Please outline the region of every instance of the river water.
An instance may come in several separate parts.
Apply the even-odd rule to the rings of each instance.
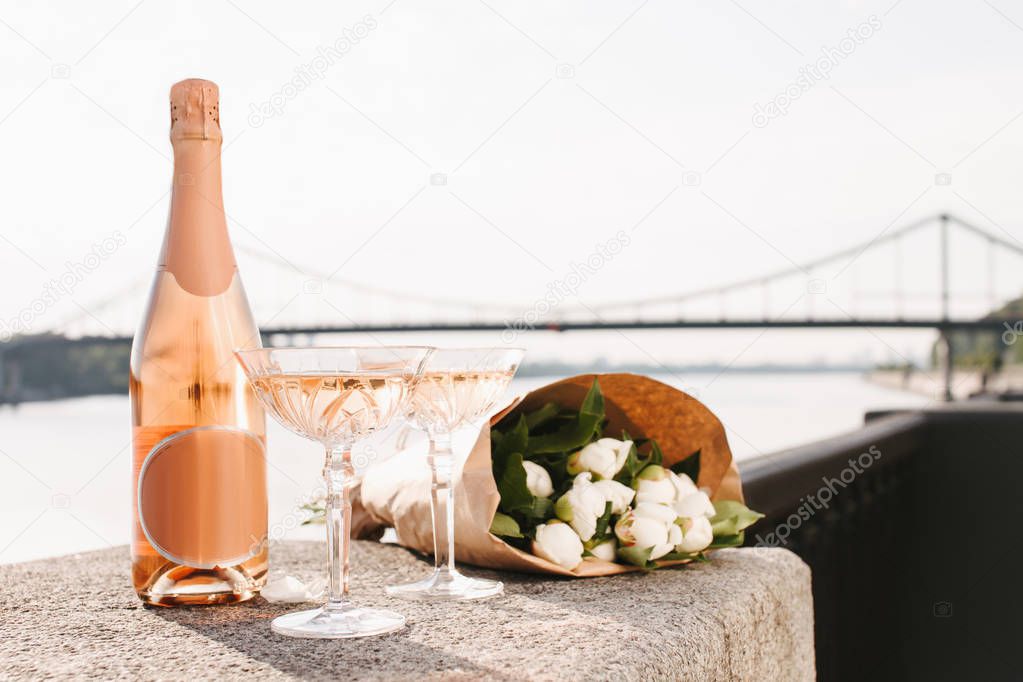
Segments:
[[[0,478],[4,495],[0,496],[0,564],[97,549],[129,542],[131,508],[129,405],[127,397],[102,396],[0,408]],[[729,372],[716,378],[713,374],[687,374],[685,387],[711,408],[725,424],[733,454],[741,460],[858,428],[867,409],[920,406],[929,402],[926,398],[869,384],[855,373],[755,373]],[[322,538],[322,526],[296,526],[298,507],[318,485],[322,460],[320,448],[272,423],[268,424],[269,489],[271,538]],[[510,393],[516,394],[553,381],[553,377],[516,379]],[[660,376],[661,381],[683,387],[678,377]],[[385,453],[391,439],[375,449]]]

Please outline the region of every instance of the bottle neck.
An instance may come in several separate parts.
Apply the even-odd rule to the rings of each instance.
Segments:
[[[216,296],[227,290],[235,274],[236,266],[228,234],[222,200],[220,154],[222,141],[218,136],[209,139],[193,138],[173,139],[174,155],[174,172],[170,213],[160,263],[161,268],[174,275],[179,285],[191,294],[199,296]]]

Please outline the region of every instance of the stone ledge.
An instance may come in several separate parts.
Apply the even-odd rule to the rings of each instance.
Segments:
[[[390,607],[406,615],[410,624],[402,633],[358,640],[297,640],[272,635],[268,620],[296,606],[267,604],[262,598],[239,606],[159,609],[143,608],[128,585],[129,558],[125,547],[30,563],[0,566],[0,601],[4,613],[0,649],[5,678],[239,679],[243,678],[392,680],[457,679],[547,680],[572,679],[812,680],[814,676],[813,615],[809,569],[798,557],[784,549],[750,548],[717,551],[710,563],[643,574],[576,580],[470,570],[506,581],[506,595],[488,601],[446,605],[405,602],[384,596],[384,585],[426,575],[428,564],[401,548],[369,542],[354,543],[352,588],[356,602]],[[274,548],[271,565],[305,578],[317,574],[324,559],[321,543],[289,542]]]

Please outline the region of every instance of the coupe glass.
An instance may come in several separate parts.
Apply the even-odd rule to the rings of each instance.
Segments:
[[[452,435],[463,428],[476,427],[505,392],[524,354],[522,349],[496,348],[473,348],[469,349],[437,349],[428,361],[422,377],[414,389],[408,420],[416,428],[426,432],[430,440],[428,460],[432,476],[431,508],[433,527],[435,568],[432,575],[418,582],[387,587],[388,594],[411,599],[438,600],[462,600],[484,598],[499,594],[504,590],[501,582],[465,576],[456,569],[454,558],[454,506],[452,476],[455,458],[452,449]]]
[[[355,481],[350,451],[354,443],[385,426],[406,411],[414,387],[433,348],[426,347],[321,347],[313,348],[278,348],[237,351],[236,355],[267,411],[281,424],[298,435],[320,442],[327,452],[323,472],[326,485],[326,522],[329,569],[327,602],[320,608],[286,614],[271,621],[272,631],[288,636],[312,638],[346,638],[381,634],[403,628],[405,617],[391,611],[354,606],[349,599],[349,562],[351,514],[350,491]]]

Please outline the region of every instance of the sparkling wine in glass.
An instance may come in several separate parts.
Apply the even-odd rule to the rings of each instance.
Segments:
[[[311,638],[343,638],[367,636],[394,631],[404,626],[404,617],[392,611],[355,606],[349,600],[349,563],[351,527],[350,490],[355,480],[350,450],[356,442],[383,428],[406,411],[414,387],[433,348],[426,347],[379,347],[274,348],[238,351],[236,355],[267,411],[286,428],[301,436],[321,443],[325,447],[326,519],[329,570],[327,603],[319,608],[286,614],[271,621],[272,631],[283,635]]]
[[[387,587],[388,594],[405,598],[442,601],[476,599],[499,595],[503,590],[502,582],[466,576],[456,570],[454,556],[454,500],[452,478],[455,457],[452,448],[452,436],[461,429],[476,427],[505,392],[524,354],[522,349],[496,348],[469,348],[465,349],[437,349],[428,361],[422,376],[414,389],[408,417],[410,423],[427,434],[430,442],[428,458],[432,479],[431,507],[433,527],[435,568],[433,574],[418,582]]]

